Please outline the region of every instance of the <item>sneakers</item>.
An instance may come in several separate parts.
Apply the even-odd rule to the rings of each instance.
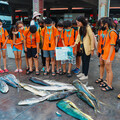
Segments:
[[[77,75],[77,77],[81,77],[85,75],[82,73],[81,73]]]
[[[0,73],[3,74],[5,72],[2,70],[0,70]]]
[[[89,79],[88,78],[88,76],[83,75],[83,76],[78,79],[83,80]]]
[[[72,71],[76,74],[78,74],[80,71],[79,67],[78,69],[77,67],[76,70]]]
[[[8,69],[4,69],[4,72],[7,73],[8,73]]]
[[[73,72],[76,71],[77,68],[76,68],[72,70]]]

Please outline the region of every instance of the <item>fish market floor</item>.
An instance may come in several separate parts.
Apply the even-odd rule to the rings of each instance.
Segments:
[[[74,120],[76,119],[66,114],[57,108],[56,105],[57,101],[53,102],[46,101],[30,106],[19,106],[17,105],[20,100],[29,99],[27,98],[38,97],[31,93],[20,88],[21,89],[17,89],[10,87],[9,88],[9,93],[5,94],[0,93],[0,120]],[[82,81],[84,82],[82,83],[87,83],[88,81],[88,86],[93,86],[94,90],[91,91],[99,100],[107,104],[109,106],[100,105],[100,110],[102,114],[97,113],[96,115],[94,111],[94,110],[85,103],[78,98],[75,94],[68,97],[67,99],[71,101],[76,104],[76,105],[80,110],[89,115],[95,120],[120,120],[120,100],[117,99],[117,96],[120,92],[120,80],[119,76],[120,70],[120,59],[113,62],[113,74],[114,72],[113,86],[115,90],[108,92],[102,92],[98,84],[95,84],[95,80],[99,77],[99,62],[98,58],[95,56],[91,58],[89,73],[89,80]],[[25,58],[22,58],[23,60],[22,66],[24,70],[24,72],[22,73],[13,73],[16,68],[14,59],[7,59],[7,64],[9,71],[10,74],[13,74],[22,82],[31,84],[36,85],[36,84],[29,81],[29,78],[35,76],[35,72],[30,75],[26,75],[25,73]],[[77,79],[76,75],[72,74],[74,75],[70,78],[67,78],[65,74],[64,76],[57,75],[53,78],[51,74],[48,76],[43,76],[43,75],[42,71],[41,73],[38,77],[45,79],[49,79],[67,83],[71,83],[74,81],[73,80]],[[57,116],[55,112],[59,112],[62,116],[62,117]],[[4,74],[0,74],[0,76],[6,75]],[[40,63],[40,70],[41,68],[41,61]],[[73,68],[75,67],[74,65]]]

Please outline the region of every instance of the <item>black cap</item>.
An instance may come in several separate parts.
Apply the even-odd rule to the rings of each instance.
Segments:
[[[46,23],[44,24],[52,24],[52,19],[50,18],[46,18],[44,22]]]
[[[36,33],[37,29],[38,28],[34,25],[31,25],[30,28],[30,32],[32,33]]]

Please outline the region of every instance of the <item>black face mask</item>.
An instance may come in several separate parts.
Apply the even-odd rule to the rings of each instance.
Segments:
[[[106,29],[105,25],[104,27],[103,25],[101,28],[102,31],[105,31]]]

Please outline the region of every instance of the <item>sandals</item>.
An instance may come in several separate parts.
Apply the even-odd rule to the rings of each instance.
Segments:
[[[55,76],[56,75],[55,72],[52,72],[52,76]]]
[[[72,74],[71,73],[67,73],[67,77],[72,77]]]
[[[94,82],[98,84],[104,81],[102,80],[104,79],[99,78]]]
[[[65,75],[66,73],[67,72],[62,72],[62,75]]]
[[[38,71],[36,71],[36,75],[40,75],[40,72]]]
[[[100,87],[106,87],[107,85],[106,81],[103,81],[100,85]]]
[[[49,74],[48,70],[47,72],[46,70],[44,73],[45,76]]]
[[[5,72],[2,70],[0,70],[0,73],[3,74]]]
[[[101,90],[105,92],[114,90],[113,86],[112,88],[107,85],[106,87],[101,89]]]
[[[30,70],[26,71],[26,75],[28,75],[32,73],[34,71],[28,71]]]
[[[59,75],[62,75],[62,69],[59,69]]]
[[[61,72],[58,70],[56,70],[56,74],[59,74]]]

